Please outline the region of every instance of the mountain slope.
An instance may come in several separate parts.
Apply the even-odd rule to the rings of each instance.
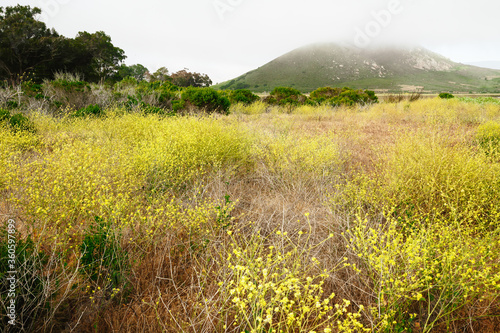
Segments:
[[[296,88],[302,91],[311,91],[319,87],[328,86],[348,86],[354,88],[377,90],[414,90],[420,87],[430,91],[481,92],[493,92],[500,91],[500,71],[482,68],[456,63],[442,56],[422,48],[414,48],[408,49],[391,47],[361,50],[336,44],[316,44],[294,50],[266,64],[235,79],[215,86],[222,89],[233,89],[246,88],[258,92],[269,91],[278,86],[288,86]]]

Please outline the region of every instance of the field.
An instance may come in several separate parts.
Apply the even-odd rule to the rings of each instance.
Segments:
[[[0,127],[0,217],[3,227],[9,219],[15,221],[17,270],[16,319],[27,332],[423,332],[500,332],[500,104],[493,99],[430,99],[345,108],[301,106],[290,112],[258,102],[250,106],[232,105],[230,115],[160,117],[110,108],[103,117],[77,118],[30,112],[36,133]],[[8,227],[1,228],[1,274],[7,271]],[[2,330],[7,331],[7,281],[2,279]]]

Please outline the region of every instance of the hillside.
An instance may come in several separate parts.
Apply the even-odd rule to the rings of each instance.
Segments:
[[[423,87],[425,91],[480,92],[500,92],[500,70],[494,70],[456,63],[440,55],[422,48],[399,48],[389,47],[363,50],[337,44],[315,44],[296,49],[258,68],[229,81],[220,84],[214,87],[224,89],[236,89],[245,88],[258,92],[269,91],[278,86],[290,86],[305,92],[324,86],[346,86],[365,89],[398,91],[403,90],[411,91]]]

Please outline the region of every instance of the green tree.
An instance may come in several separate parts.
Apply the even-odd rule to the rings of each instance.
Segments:
[[[117,70],[119,65],[125,58],[124,51],[111,43],[111,38],[101,31],[95,33],[81,32],[73,39],[60,36],[53,30],[47,28],[45,24],[37,19],[41,12],[41,8],[18,5],[14,7],[0,7],[0,80],[7,80],[11,84],[19,83],[23,79],[31,79],[36,82],[41,82],[44,78],[52,79],[55,72],[77,72],[83,75],[87,81],[93,82],[111,77]]]
[[[77,36],[74,40],[73,46],[81,61],[80,73],[84,75],[86,80],[92,82],[108,79],[114,75],[118,69],[120,64],[126,57],[123,50],[113,45],[111,41],[111,37],[107,35],[102,31],[99,31],[92,34],[84,31],[85,32],[79,32]]]
[[[189,72],[185,69],[174,73],[170,76],[173,84],[180,87],[208,87],[212,85],[212,80],[206,74],[202,74],[194,72]]]
[[[45,24],[36,18],[41,12],[40,8],[18,5],[14,7],[0,7],[0,79],[7,80],[12,84],[19,83],[22,77],[31,74],[35,79],[39,79],[37,76],[42,68],[54,60],[53,43],[58,34],[53,30],[48,29]]]
[[[129,66],[123,64],[119,67],[118,67],[117,71],[114,77],[114,81],[120,81],[126,78],[130,77],[135,79],[140,82],[146,79],[146,76],[149,71],[146,67],[140,64],[136,64]]]

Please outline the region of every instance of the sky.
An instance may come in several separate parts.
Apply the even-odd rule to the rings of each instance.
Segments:
[[[326,42],[344,43],[360,49],[383,44],[423,46],[457,62],[500,61],[500,21],[497,16],[500,11],[500,0],[325,0],[180,0],[50,0],[18,1],[2,0],[0,6],[28,5],[41,8],[43,12],[40,19],[60,34],[72,38],[80,31],[94,32],[103,31],[110,36],[114,45],[123,49],[128,58],[124,61],[128,65],[140,63],[153,72],[163,66],[174,72],[186,68],[190,71],[208,74],[214,83],[226,81],[258,67],[296,48],[313,43]]]

